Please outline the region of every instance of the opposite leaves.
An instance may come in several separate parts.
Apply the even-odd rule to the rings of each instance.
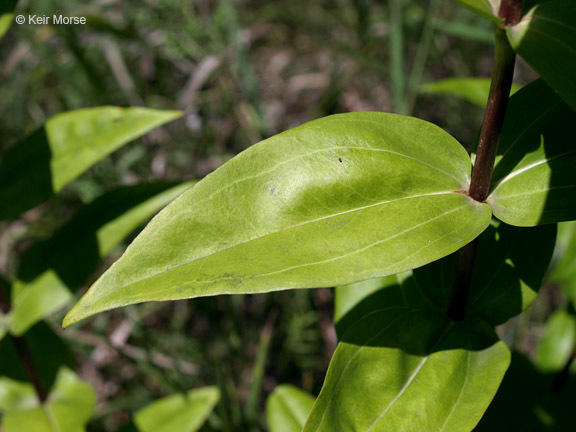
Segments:
[[[294,288],[309,288],[340,285],[415,268],[454,252],[480,234],[490,224],[490,206],[473,201],[463,193],[468,187],[471,165],[467,153],[457,141],[436,126],[417,119],[382,113],[352,113],[324,118],[286,132],[252,147],[197,184],[159,214],[133,243],[124,256],[103,275],[65,318],[64,326],[101,311],[144,301],[172,300],[219,294],[255,293]]]

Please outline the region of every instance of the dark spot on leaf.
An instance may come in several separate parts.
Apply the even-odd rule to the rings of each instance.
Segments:
[[[338,158],[339,162],[342,163],[342,159],[340,158]]]
[[[272,187],[269,192],[270,192],[271,195],[274,194],[275,190],[276,190],[275,187]]]

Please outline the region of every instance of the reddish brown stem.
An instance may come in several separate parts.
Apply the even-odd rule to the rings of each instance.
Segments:
[[[486,108],[478,145],[477,153],[470,186],[468,193],[470,197],[480,202],[484,202],[490,193],[491,178],[510,93],[516,56],[509,43],[504,29],[499,26],[495,30],[495,48],[493,74]],[[451,319],[458,321],[465,319],[469,293],[478,240],[476,239],[461,249],[460,253],[456,280],[448,313]],[[522,0],[502,0],[499,15],[505,20],[505,24],[517,23],[521,19]]]

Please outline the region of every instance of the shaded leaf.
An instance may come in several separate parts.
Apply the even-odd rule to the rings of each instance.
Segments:
[[[488,97],[491,79],[487,78],[449,78],[438,81],[425,84],[420,87],[420,91],[425,93],[440,94],[446,94],[455,96],[481,107],[485,107]],[[510,93],[513,94],[521,88],[514,84]]]
[[[497,22],[503,21],[498,17],[498,12],[500,4],[500,0],[454,0],[458,3],[474,12],[479,15],[494,21]]]
[[[334,291],[334,320],[337,333],[340,339],[348,328],[353,324],[369,313],[373,311],[375,305],[380,305],[385,304],[390,301],[396,302],[400,299],[395,298],[389,299],[383,290],[387,287],[397,285],[399,280],[397,275],[393,275],[382,278],[377,278],[359,282],[343,286],[336,287]],[[398,293],[398,290],[390,290],[389,293]],[[364,301],[369,298],[369,301]]]
[[[163,111],[141,108],[98,107],[72,111],[57,115],[49,119],[44,126],[8,150],[0,162],[0,220],[13,218],[44,201],[101,159],[128,142],[167,122],[179,117],[182,113],[174,111]]]
[[[266,405],[266,414],[268,426],[270,432],[301,432],[311,410],[315,400],[314,396],[292,385],[285,384],[277,386],[267,400]]]
[[[522,228],[510,226],[503,223],[495,222],[480,238],[472,276],[471,291],[469,301],[469,312],[493,325],[498,325],[519,314],[530,306],[536,297],[552,258],[556,236],[556,225],[548,225],[532,228]]]
[[[172,300],[219,294],[257,293],[283,289],[334,286],[395,273],[423,265],[457,250],[484,230],[491,219],[489,206],[472,200],[460,191],[468,189],[470,161],[464,148],[449,135],[434,125],[413,118],[381,113],[351,113],[324,118],[293,129],[254,146],[227,163],[172,203],[149,224],[127,251],[94,285],[65,318],[65,326],[101,311],[144,301]]]
[[[556,243],[555,260],[549,279],[553,282],[561,284],[565,295],[570,299],[574,307],[576,307],[576,221],[558,223],[558,239]]]
[[[530,226],[576,219],[576,176],[573,168],[576,163],[576,149],[573,144],[576,139],[576,129],[566,126],[576,122],[576,112],[572,111],[542,80],[537,80],[524,88],[511,98],[503,129],[491,187],[492,191],[487,201],[491,206],[495,216],[509,224],[519,226]]]
[[[183,432],[193,432],[199,430],[206,420],[212,411],[219,398],[219,390],[215,387],[207,387],[200,389],[192,390],[185,394],[177,394],[157,400],[137,412],[134,419],[136,425],[139,432],[170,432],[174,431]]]
[[[337,430],[387,431],[391,430],[446,431],[470,431],[478,422],[497,390],[509,362],[509,353],[503,342],[498,342],[489,325],[472,318],[463,322],[455,323],[450,321],[443,310],[424,302],[414,279],[410,277],[398,285],[385,287],[382,291],[401,300],[384,304],[373,302],[374,311],[352,325],[342,338],[331,362],[323,388],[306,424],[304,431]]]
[[[530,306],[539,291],[553,253],[556,234],[556,225],[548,225],[529,229],[510,226],[494,220],[490,227],[479,237],[469,294],[467,316],[485,321],[494,327],[519,314]],[[432,304],[436,310],[448,311],[457,273],[458,252],[449,256],[412,271],[384,278],[371,280],[336,288],[335,297],[335,320],[337,332],[340,338],[348,328],[366,315],[383,306],[409,300],[411,304],[419,304],[424,308],[430,308]],[[418,288],[401,291],[396,288],[400,285],[414,285]],[[414,293],[412,299],[406,299],[406,293]]]
[[[574,60],[576,53],[576,3],[572,0],[557,0],[553,1],[542,2],[529,11],[517,25],[508,27],[507,32],[510,43],[516,52],[520,54],[572,108],[576,110],[576,61]]]
[[[66,224],[49,239],[33,246],[23,255],[21,267],[13,288],[12,333],[18,335],[25,333],[30,326],[60,309],[71,300],[73,292],[84,284],[101,259],[105,256],[127,236],[158,211],[192,185],[193,181],[180,184],[168,183],[145,184],[123,187],[105,194],[83,208]]]
[[[576,414],[574,410],[574,400],[576,400],[576,380],[574,376],[568,377],[568,381],[561,389],[557,389],[555,384],[556,376],[540,372],[523,354],[513,353],[510,367],[496,396],[474,432],[515,432],[519,431],[528,432],[564,432],[571,431],[576,423]]]
[[[86,383],[79,380],[74,373],[66,369],[62,369],[58,374],[54,387],[50,393],[47,400],[43,405],[30,408],[26,406],[29,402],[19,407],[12,405],[12,409],[4,413],[2,420],[2,425],[6,432],[20,432],[24,431],[45,432],[78,432],[85,431],[84,427],[91,417],[96,403],[96,396],[94,390]],[[29,395],[32,386],[27,384],[28,388],[24,393]]]
[[[17,349],[17,344],[24,344],[29,352],[33,366],[37,373],[40,387],[46,390],[52,387],[58,371],[63,367],[74,368],[74,362],[72,354],[69,348],[61,338],[45,323],[38,323],[19,339],[9,335],[0,341],[0,376],[19,381],[28,381],[28,374]]]
[[[564,310],[558,310],[551,315],[546,324],[546,328],[539,345],[534,359],[536,366],[545,372],[559,372],[566,364],[576,346],[576,316]]]

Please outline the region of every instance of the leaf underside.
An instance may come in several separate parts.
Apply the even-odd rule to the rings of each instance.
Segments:
[[[204,179],[161,212],[131,245],[124,255],[93,286],[65,318],[65,326],[101,311],[139,302],[181,299],[220,294],[256,293],[293,288],[309,288],[340,285],[399,272],[420,266],[454,252],[480,234],[489,224],[491,213],[489,206],[475,202],[462,193],[468,186],[471,166],[467,153],[456,140],[436,126],[413,118],[381,113],[351,113],[320,119],[273,137],[247,150]]]

